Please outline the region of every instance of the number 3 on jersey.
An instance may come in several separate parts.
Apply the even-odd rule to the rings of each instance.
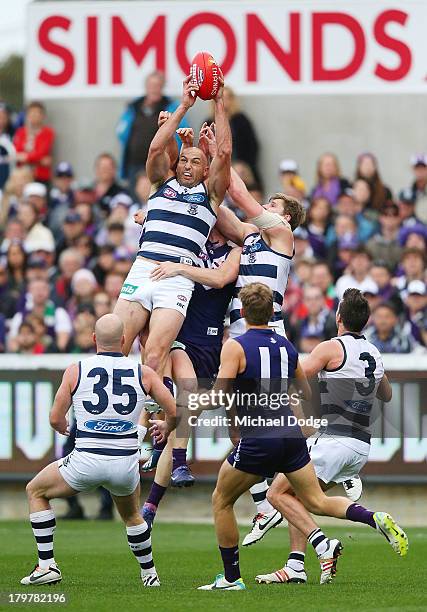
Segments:
[[[377,365],[375,358],[371,354],[367,352],[362,352],[359,356],[359,360],[368,362],[365,371],[365,376],[367,380],[367,384],[359,382],[356,382],[355,385],[358,392],[361,396],[368,396],[374,391],[376,383],[374,373],[376,369]]]
[[[130,384],[122,384],[122,378],[130,378],[134,379],[134,371],[131,369],[113,369],[113,379],[112,392],[114,396],[128,396],[127,403],[113,403],[112,405],[115,411],[122,415],[130,414],[135,408],[137,400],[137,394],[134,386]],[[109,378],[107,371],[101,367],[96,367],[88,371],[87,378],[95,378],[99,377],[98,381],[94,383],[93,390],[94,395],[98,398],[97,404],[87,400],[83,400],[83,406],[87,412],[98,415],[105,411],[109,402],[108,392],[104,389],[108,386]]]

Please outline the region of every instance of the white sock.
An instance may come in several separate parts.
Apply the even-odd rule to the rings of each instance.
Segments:
[[[47,569],[54,561],[53,547],[54,531],[56,527],[55,515],[52,509],[31,513],[30,514],[30,520],[38,551],[38,564],[40,568]]]
[[[328,544],[328,540],[325,535],[319,527],[311,532],[307,538],[308,542],[312,545],[315,551],[318,556],[323,554],[327,549]]]
[[[304,569],[305,553],[301,551],[291,551],[289,555],[288,559],[286,563],[286,566],[296,571],[303,571]]]
[[[250,492],[252,496],[253,500],[256,505],[258,513],[262,513],[264,514],[273,512],[275,510],[266,497],[269,486],[266,480],[261,482],[254,485],[250,488]]]

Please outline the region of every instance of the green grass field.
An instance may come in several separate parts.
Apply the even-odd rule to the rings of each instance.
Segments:
[[[128,548],[124,529],[120,523],[86,521],[70,522],[58,521],[55,539],[55,556],[63,574],[63,583],[47,588],[30,588],[27,592],[65,592],[69,600],[66,610],[119,611],[140,610],[144,611],[186,612],[190,610],[217,611],[258,611],[295,610],[299,612],[331,610],[349,611],[414,610],[427,610],[427,529],[407,529],[411,548],[405,559],[397,557],[385,540],[372,530],[358,527],[328,528],[327,533],[340,538],[345,546],[338,567],[338,574],[333,584],[322,586],[318,585],[319,567],[312,550],[308,551],[307,569],[310,582],[306,585],[256,585],[253,578],[256,574],[278,569],[287,554],[287,530],[278,528],[269,533],[261,543],[241,551],[241,569],[248,589],[244,592],[198,592],[196,587],[211,581],[222,568],[216,545],[213,526],[178,524],[156,524],[153,533],[153,550],[162,585],[160,589],[145,589],[139,579],[139,568]],[[29,524],[22,522],[0,521],[0,593],[26,591],[19,583],[20,578],[31,570],[36,557],[33,538]],[[35,604],[24,608],[42,607]],[[7,609],[19,609],[16,604]]]

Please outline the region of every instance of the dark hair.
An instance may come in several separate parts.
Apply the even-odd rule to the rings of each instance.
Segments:
[[[272,316],[273,308],[273,294],[270,288],[266,285],[262,283],[250,283],[241,289],[239,293],[239,297],[242,303],[243,316],[249,324],[256,325],[266,325]]]
[[[45,114],[46,114],[46,108],[42,102],[40,101],[35,101],[30,101],[26,107],[26,111],[28,112],[29,110],[33,108],[37,108]]]
[[[419,257],[424,263],[425,261],[425,256],[424,252],[417,248],[413,247],[408,247],[403,250],[403,252],[401,256],[401,261],[402,261],[409,255],[415,255]]]
[[[367,323],[370,316],[370,308],[368,302],[359,289],[354,288],[350,288],[345,291],[342,299],[339,305],[338,310],[339,315],[346,330],[357,333],[361,332]]]

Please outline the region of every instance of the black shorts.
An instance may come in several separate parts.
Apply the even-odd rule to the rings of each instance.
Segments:
[[[197,345],[197,344],[185,341],[177,340],[172,346],[171,351],[176,350],[184,350],[190,359],[197,377],[199,379],[213,380],[216,378],[219,368],[220,361],[221,345]]]
[[[292,438],[272,438],[268,439],[258,438],[243,438],[230,454],[227,459],[230,464],[237,469],[247,473],[261,476],[271,478],[277,473],[287,473],[295,471],[302,468],[310,462],[310,457],[307,449],[306,440],[300,437]]]

